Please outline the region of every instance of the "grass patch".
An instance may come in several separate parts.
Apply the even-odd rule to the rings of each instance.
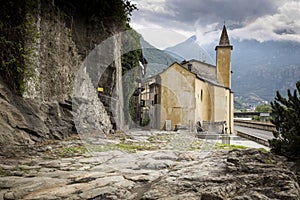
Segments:
[[[77,146],[79,147],[70,147],[60,148],[55,150],[55,154],[60,157],[71,157],[81,155],[87,152],[88,151],[86,147],[82,146]]]
[[[191,144],[189,149],[187,150],[191,151],[195,150],[199,150],[203,149],[203,141],[198,140],[194,140]]]
[[[159,135],[151,136],[147,139],[149,142],[170,142],[172,137],[172,135],[170,134],[163,134]]]
[[[260,148],[256,149],[263,153],[268,153],[269,151],[264,148]]]
[[[102,152],[112,150],[117,150],[124,151],[130,153],[134,153],[138,151],[150,150],[154,150],[158,149],[154,147],[150,144],[148,143],[128,143],[120,142],[122,143],[114,144],[110,144],[95,146],[91,146],[90,145],[89,150],[96,152]]]
[[[222,150],[220,149],[227,150],[239,149],[241,150],[249,148],[241,145],[232,145],[228,144],[216,143],[214,149],[215,150]]]
[[[268,159],[264,161],[266,162],[264,163],[269,164],[275,164],[277,162],[271,159]]]
[[[151,144],[141,143],[118,143],[120,144],[116,144],[117,148],[121,150],[123,150],[127,152],[133,153],[139,150],[139,151],[148,150],[155,150],[153,149]]]

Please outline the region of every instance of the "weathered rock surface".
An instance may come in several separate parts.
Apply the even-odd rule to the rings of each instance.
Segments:
[[[141,142],[145,145],[150,144],[160,148],[149,150],[138,150],[133,153],[129,153],[111,148],[99,148],[89,152],[83,151],[83,144],[80,140],[56,141],[36,147],[30,151],[30,155],[23,154],[16,158],[0,157],[0,199],[198,199],[217,200],[221,199],[244,200],[257,199],[261,200],[270,199],[281,199],[296,200],[300,198],[300,189],[294,172],[290,170],[292,163],[287,162],[284,158],[276,156],[270,153],[265,153],[255,149],[226,151],[220,150],[205,152],[198,150],[177,150],[167,143],[171,142],[173,137],[178,137],[178,133],[143,132],[136,133],[129,136],[113,138],[116,143],[133,144]],[[102,142],[111,145],[111,138],[106,138]]]
[[[73,120],[72,106],[70,101],[58,102],[40,102],[35,100],[22,98],[12,94],[7,88],[4,83],[0,79],[0,152],[4,153],[13,152],[10,148],[17,148],[24,145],[30,145],[37,141],[40,142],[49,139],[63,139],[77,132],[76,131]]]
[[[248,150],[235,150],[228,152],[215,152],[211,154],[203,160],[192,163],[185,163],[177,165],[169,172],[168,176],[162,178],[159,182],[155,183],[152,187],[143,197],[143,199],[155,199],[159,198],[166,199],[205,199],[209,200],[214,199],[232,199],[236,200],[257,199],[300,199],[299,187],[295,174],[289,170],[287,163],[283,163],[283,158],[275,156],[269,153],[263,153],[253,148]]]

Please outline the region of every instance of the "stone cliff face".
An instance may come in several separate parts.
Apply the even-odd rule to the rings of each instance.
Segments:
[[[58,6],[42,1],[37,1],[37,9],[35,23],[40,36],[36,42],[28,44],[35,49],[36,57],[32,58],[35,71],[35,73],[27,85],[24,96],[28,98],[38,99],[44,101],[59,101],[63,99],[69,99],[73,92],[74,80],[83,61],[93,49],[109,36],[117,33],[120,29],[114,28],[114,24],[111,25],[111,30],[104,32],[102,28],[97,26],[96,22],[91,21],[85,16],[79,14],[74,16],[67,16]],[[119,59],[116,55],[115,58]]]
[[[27,83],[27,87],[24,96],[27,98],[36,99],[42,101],[59,101],[70,98],[71,93],[72,95],[73,81],[76,73],[83,59],[78,55],[78,51],[76,45],[73,40],[71,30],[66,25],[65,19],[57,7],[46,3],[43,1],[37,1],[37,11],[35,25],[40,36],[35,43],[27,44],[34,48],[36,55],[33,59],[32,64],[35,70],[35,73]]]
[[[2,79],[0,82],[0,100],[1,104],[0,123],[0,146],[11,143],[18,144],[29,144],[46,139],[55,138],[60,139],[77,132],[73,118],[74,113],[72,110],[72,97],[74,93],[74,81],[85,59],[94,48],[107,38],[121,31],[125,26],[121,23],[114,23],[100,22],[81,12],[72,12],[68,13],[64,12],[64,1],[43,1],[39,0],[34,2],[35,13],[30,25],[38,36],[35,40],[28,38],[25,42],[25,48],[32,49],[32,54],[24,64],[33,69],[33,75],[26,80],[23,98],[17,96],[7,88],[7,84]],[[98,82],[100,78],[98,73],[94,74],[88,71],[87,75],[93,77],[88,77],[81,83],[80,88],[86,92],[86,97],[92,99],[90,102],[99,110],[88,112],[82,117],[88,118],[88,114],[93,116],[100,125],[98,128],[103,133],[109,133],[112,129],[110,118],[102,103],[97,97],[97,92]],[[107,51],[112,53],[114,63],[111,76],[107,81],[114,81],[113,74],[117,68],[121,70],[117,73],[122,73],[121,58],[120,53],[121,49],[114,49],[114,46],[109,46]],[[100,55],[98,62],[106,61],[105,55]],[[116,85],[110,84],[110,88]],[[116,40],[117,44],[121,40]]]

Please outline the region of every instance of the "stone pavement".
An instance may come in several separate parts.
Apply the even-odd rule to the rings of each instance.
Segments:
[[[116,134],[110,137],[80,136],[81,140],[77,137],[62,141],[53,141],[18,152],[13,156],[0,157],[0,200],[9,199],[203,199],[299,199],[300,190],[295,175],[290,169],[291,163],[285,162],[284,158],[254,149],[243,150],[228,150],[220,149],[217,144],[198,139],[189,133],[142,131],[133,131],[129,134]]]

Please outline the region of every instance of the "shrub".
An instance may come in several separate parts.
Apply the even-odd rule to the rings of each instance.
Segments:
[[[276,130],[273,133],[275,139],[269,140],[270,146],[272,151],[278,154],[283,155],[289,158],[295,158],[299,156],[300,152],[300,82],[296,82],[296,89],[293,94],[288,89],[288,94],[287,98],[282,97],[278,91],[277,92],[276,97],[274,102],[271,102],[272,110],[272,116],[271,122],[276,126]]]

